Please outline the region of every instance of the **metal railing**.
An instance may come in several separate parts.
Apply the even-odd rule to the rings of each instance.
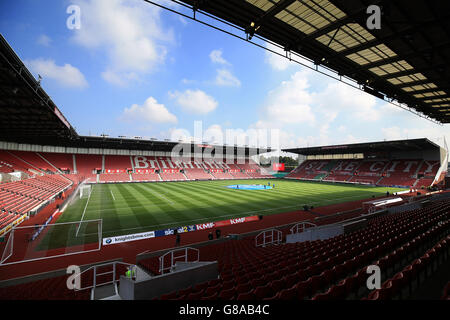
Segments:
[[[118,261],[110,262],[102,264],[92,266],[75,276],[75,280],[78,276],[78,280],[80,284],[80,287],[74,289],[78,291],[90,289],[110,284],[114,284],[120,280],[120,274],[118,274],[117,265],[123,265],[131,268],[136,268],[136,264],[134,265]],[[86,287],[81,286],[82,275],[84,275],[87,277],[88,272],[92,271],[93,273],[92,281],[92,285],[88,284]],[[99,283],[96,278],[102,276],[111,274],[111,280]],[[108,267],[108,266],[112,267],[112,270],[104,272],[98,272],[98,269]],[[136,269],[133,272],[136,273]]]
[[[177,249],[170,251],[159,257],[159,264],[160,262],[159,271],[163,275],[166,271],[171,272],[175,266],[176,262],[199,262],[199,250],[195,248],[189,247]],[[194,260],[189,260],[190,256],[189,253],[192,252],[196,255]],[[170,266],[165,266],[166,259],[170,259]]]
[[[305,229],[313,227],[317,227],[317,225],[313,223],[307,222],[296,223],[293,227],[290,228],[291,234],[303,232]]]
[[[282,241],[282,232],[276,229],[271,229],[259,233],[255,238],[255,246],[258,247],[260,246],[265,247],[266,245],[273,244],[280,244]]]

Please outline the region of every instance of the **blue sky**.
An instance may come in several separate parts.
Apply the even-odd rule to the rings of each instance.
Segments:
[[[295,147],[426,137],[439,143],[444,135],[450,140],[450,127],[437,125],[361,92],[243,41],[139,0],[16,0],[0,2],[0,31],[34,75],[41,74],[43,87],[80,135],[141,136],[145,138],[171,139],[188,138],[194,135],[194,121],[202,121],[203,140],[221,142],[221,137],[230,132],[242,139],[251,135],[257,130],[266,137],[272,135],[271,146]],[[81,9],[80,30],[70,30],[65,23],[70,15],[66,11],[70,5],[76,5]],[[171,1],[157,1],[172,6]],[[268,141],[258,141],[260,146]],[[254,144],[252,140],[243,143]]]

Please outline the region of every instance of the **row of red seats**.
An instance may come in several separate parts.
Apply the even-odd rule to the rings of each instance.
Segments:
[[[211,247],[210,258],[218,261],[222,284],[231,280],[237,285],[232,288],[222,289],[213,296],[205,296],[207,288],[202,293],[202,298],[209,299],[256,298],[256,299],[288,297],[295,298],[313,297],[323,289],[327,288],[336,280],[343,278],[357,268],[361,268],[381,255],[389,253],[398,246],[420,233],[424,232],[437,221],[431,218],[426,208],[422,213],[411,212],[407,217],[397,217],[396,222],[376,224],[362,231],[328,240],[302,244],[291,244],[269,248],[254,248],[252,238],[248,241],[242,240],[233,241],[218,245],[201,248],[201,260],[209,260],[203,258],[207,247]],[[251,281],[252,291],[243,293],[236,288],[241,284]],[[176,299],[186,299],[191,294],[197,292],[190,291],[176,294]],[[226,246],[232,246],[231,250],[226,250]],[[169,295],[174,296],[174,292]]]
[[[100,174],[99,177],[99,181],[102,182],[129,182],[130,180],[130,175],[127,173],[106,173],[104,174]]]
[[[422,174],[426,174],[426,179],[420,180],[421,185],[425,183],[427,187],[434,181],[426,180],[435,176],[439,168],[439,161],[409,160],[404,159],[398,160],[344,160],[340,161],[332,160],[306,160],[290,173],[286,177],[300,179],[313,179],[320,174],[325,174],[329,175],[322,180],[327,181],[346,181],[384,185],[392,185],[413,186],[417,182],[416,173]]]
[[[0,217],[0,230],[7,226],[8,225],[13,222],[20,217],[19,215],[7,213],[2,213]]]
[[[0,288],[0,300],[90,300],[91,289],[87,289],[78,291],[67,289],[67,275],[63,275],[47,279],[38,280],[26,283]],[[111,275],[112,266],[104,266],[97,269],[96,283],[106,283],[112,280],[112,273]],[[81,288],[87,288],[93,285],[93,269],[83,273],[80,284]],[[126,266],[118,264],[120,265],[116,265],[116,281],[120,279],[120,275],[125,275],[126,270]]]
[[[432,231],[427,231],[422,233],[374,262],[371,264],[379,266],[383,277],[393,274],[395,270],[404,266],[406,262],[417,256],[417,252],[420,252],[425,247],[427,242],[435,243],[433,238],[437,236],[438,238],[443,232],[448,234],[449,222],[447,219],[446,225],[433,228]],[[354,274],[344,279],[335,286],[332,287],[327,291],[316,296],[314,300],[321,300],[342,298],[339,293],[345,292],[347,295],[351,293],[356,297],[360,297],[361,291],[364,293],[368,291],[366,284],[366,281],[368,277],[367,270],[367,266],[364,266]],[[368,255],[370,256],[371,252],[369,251]]]
[[[4,190],[0,190],[0,210],[13,213],[18,213],[20,214],[25,213],[40,204],[44,200],[41,200],[22,195],[17,194]]]
[[[389,279],[384,282],[381,288],[371,292],[366,299],[370,300],[384,300],[396,298],[400,298],[411,295],[412,290],[412,286],[415,281],[418,285],[422,282],[434,272],[440,264],[449,259],[450,255],[450,235],[440,241],[432,248],[426,251],[420,258],[416,259],[410,264],[405,267],[399,272]]]

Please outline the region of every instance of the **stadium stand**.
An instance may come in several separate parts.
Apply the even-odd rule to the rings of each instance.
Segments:
[[[219,261],[220,279],[211,281],[164,295],[159,298],[181,300],[199,297],[203,300],[292,299],[303,299],[324,300],[354,298],[361,299],[368,295],[368,290],[365,283],[367,276],[366,269],[368,264],[378,265],[383,271],[383,275],[397,279],[396,270],[411,270],[406,283],[410,283],[423,270],[435,263],[434,268],[443,262],[444,255],[448,259],[450,251],[450,217],[449,212],[450,200],[444,200],[425,208],[413,210],[372,219],[366,228],[326,240],[320,240],[259,248],[255,248],[253,236],[238,240],[234,240],[206,246],[200,248],[201,261],[211,261],[215,260]],[[384,289],[370,293],[370,298],[387,298],[398,293],[393,291],[385,294]],[[152,258],[139,262],[144,267],[155,273],[157,260]]]
[[[215,179],[232,179],[234,178],[230,173],[225,170],[227,169],[221,169],[223,170],[218,170],[210,173],[214,176]]]
[[[130,174],[126,173],[105,173],[99,175],[99,182],[130,182]]]
[[[16,157],[24,162],[31,164],[32,164],[32,167],[36,168],[46,173],[55,173],[57,170],[49,163],[39,155],[38,154],[34,152],[18,151],[9,151],[12,155],[16,156]]]
[[[370,184],[384,186],[395,186],[414,187],[427,186],[431,185],[439,168],[439,161],[426,161],[418,159],[400,159],[396,160],[366,160],[324,161],[308,160],[304,162],[286,176],[287,178],[309,180],[313,179],[318,180],[334,182],[344,182]]]
[[[39,153],[39,154],[55,167],[62,172],[67,173],[74,173],[73,162],[74,164],[73,156],[74,155],[62,153]]]
[[[119,156],[105,155],[104,158],[104,171],[108,174],[109,170],[114,171],[127,172],[127,171],[132,169],[131,160],[130,161],[130,156]]]
[[[28,170],[33,170],[36,172],[41,172],[36,167],[32,166],[28,163],[25,162],[8,151],[6,150],[0,150],[0,160],[1,160],[3,164],[5,164],[10,167],[13,171],[20,171],[28,173],[32,173]]]
[[[174,171],[175,172],[160,172],[159,174],[162,180],[165,181],[185,181],[187,180],[185,175],[183,173]]]
[[[138,181],[142,182],[149,181],[161,181],[158,174],[156,173],[133,173],[132,176],[132,181]]]
[[[184,173],[189,180],[208,180],[213,179],[212,175],[206,171],[206,166],[204,162],[200,162],[192,160],[193,161],[187,162],[181,162],[181,165],[183,169]]]
[[[76,164],[76,169],[77,173],[83,174],[86,175],[91,175],[98,172],[97,171],[102,171],[102,156],[100,155],[75,154]]]

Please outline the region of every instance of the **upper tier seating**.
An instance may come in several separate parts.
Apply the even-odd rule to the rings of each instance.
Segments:
[[[25,162],[8,151],[4,150],[0,150],[0,161],[2,161],[2,163],[8,164],[10,168],[11,168],[15,171],[20,171],[29,173],[29,169],[33,169],[37,171],[38,171],[37,168]]]
[[[97,172],[94,171],[97,170],[102,170],[102,156],[100,155],[77,154],[76,154],[75,156],[76,160],[76,168],[78,173],[80,174],[87,175],[91,175]]]
[[[33,170],[34,169],[36,168],[46,173],[54,173],[57,171],[52,165],[42,158],[39,154],[34,152],[16,151],[11,151],[9,152],[24,161],[32,165]]]
[[[129,169],[133,168],[132,167],[131,163],[130,156],[123,156],[109,155],[105,155],[105,172],[107,172],[107,170],[122,170],[125,172]]]
[[[54,166],[60,170],[64,171],[68,171],[71,173],[75,172],[74,171],[73,166],[73,157],[71,154],[57,153],[38,153],[42,156]],[[52,166],[53,170],[55,169]]]

